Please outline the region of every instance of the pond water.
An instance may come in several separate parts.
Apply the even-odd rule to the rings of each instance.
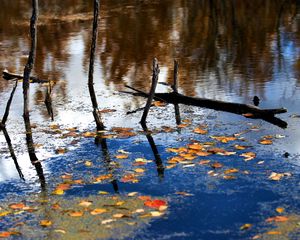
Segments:
[[[100,146],[95,145],[94,138],[88,138],[95,129],[87,85],[93,13],[93,1],[66,0],[40,1],[36,60],[32,75],[53,81],[53,93],[54,122],[48,115],[44,102],[46,86],[31,83],[30,92],[31,118],[34,126],[33,135],[37,148],[37,155],[42,162],[48,189],[41,189],[39,179],[27,155],[22,114],[23,103],[22,84],[18,85],[11,108],[7,129],[26,181],[20,180],[3,135],[0,133],[0,214],[5,203],[23,201],[30,196],[39,199],[41,192],[47,195],[58,185],[63,174],[72,173],[74,179],[83,179],[85,184],[69,188],[63,195],[64,199],[87,198],[101,191],[124,196],[131,192],[166,199],[169,207],[162,217],[144,221],[134,229],[112,225],[111,235],[94,235],[95,238],[156,239],[250,239],[254,236],[266,239],[299,239],[300,189],[299,177],[300,171],[300,109],[300,3],[296,1],[248,0],[224,1],[218,0],[204,1],[176,0],[154,1],[125,1],[109,0],[101,1],[100,22],[94,76],[96,92],[100,109],[115,110],[103,114],[103,121],[109,133],[118,134],[112,127],[132,127],[135,136],[128,138],[109,138]],[[255,95],[260,97],[260,108],[286,108],[288,112],[277,116],[287,123],[287,128],[282,128],[262,120],[245,118],[239,115],[202,108],[180,105],[181,116],[188,127],[177,128],[173,106],[153,108],[148,117],[148,127],[153,131],[152,135],[145,134],[139,124],[141,112],[127,115],[127,112],[144,106],[145,99],[122,93],[125,84],[147,92],[151,84],[152,61],[155,56],[158,60],[161,71],[158,81],[172,84],[174,59],[179,60],[179,92],[186,95],[240,103],[251,104]],[[31,7],[28,1],[19,0],[17,4],[12,1],[2,0],[0,12],[0,72],[6,69],[11,72],[22,74],[28,56],[30,41],[28,32]],[[236,154],[228,156],[217,154],[206,156],[197,156],[196,160],[175,164],[168,163],[174,153],[170,153],[169,148],[184,147],[196,141],[209,146],[220,147]],[[8,98],[13,87],[13,82],[2,79],[0,83],[0,113],[4,112]],[[142,167],[137,183],[123,181],[127,173],[134,173],[137,166],[132,163],[138,158],[153,160]],[[16,221],[8,215],[4,222],[0,217],[0,232],[16,227]],[[36,236],[28,234],[28,229],[23,229],[23,235],[13,237],[27,239],[54,236],[42,231]],[[274,225],[267,223],[265,219],[282,214],[295,222],[278,221]],[[93,183],[92,177],[109,173],[113,174],[112,181]],[[247,161],[240,155],[246,152],[256,152],[256,158]],[[212,136],[231,136],[237,134],[233,140],[220,141]],[[171,88],[159,83],[157,92],[170,92]],[[275,234],[265,234],[277,224],[291,224],[287,226],[277,226]],[[272,136],[272,145],[259,144],[262,138],[267,139]],[[21,215],[21,219],[38,227],[30,217]],[[207,130],[209,134],[198,134],[194,132],[196,127]],[[279,181],[270,179],[272,172],[279,173]],[[236,174],[233,170],[234,179],[223,171],[238,169]],[[123,159],[115,158],[123,152],[130,155]],[[253,225],[245,230],[239,229],[246,223]],[[237,149],[235,145],[248,146],[244,149]],[[277,207],[284,208],[285,212],[276,211]],[[290,229],[294,231],[285,231],[280,228]]]

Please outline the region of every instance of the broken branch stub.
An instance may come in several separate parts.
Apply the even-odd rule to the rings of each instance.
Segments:
[[[160,71],[158,63],[156,58],[154,58],[153,63],[153,69],[152,82],[151,87],[146,104],[141,120],[141,124],[144,125],[146,125],[146,119],[149,112],[149,110],[151,106],[153,98],[155,94],[156,86],[157,86],[158,78]]]

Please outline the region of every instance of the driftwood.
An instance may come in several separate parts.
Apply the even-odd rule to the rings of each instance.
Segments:
[[[155,100],[162,101],[173,104],[183,104],[187,105],[207,108],[222,111],[243,115],[253,118],[259,118],[278,126],[282,128],[287,128],[287,123],[278,118],[275,117],[276,114],[286,113],[287,109],[283,108],[269,109],[261,109],[253,105],[244,104],[238,103],[226,102],[222,101],[203,98],[192,97],[186,96],[176,92],[169,93],[155,93],[154,98]],[[139,96],[143,97],[148,98],[148,94],[142,91],[127,85],[124,86],[136,92],[121,91],[124,93],[130,94],[135,96]]]
[[[24,76],[19,74],[11,73],[6,70],[5,69],[2,73],[2,77],[6,80],[21,79],[23,79]],[[46,80],[31,76],[30,79],[30,83],[48,83],[49,81],[50,80]]]

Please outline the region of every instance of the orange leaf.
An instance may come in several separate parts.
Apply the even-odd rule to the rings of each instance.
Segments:
[[[115,158],[120,159],[127,159],[128,157],[128,155],[126,154],[120,154],[115,156],[117,157]]]
[[[0,232],[0,238],[7,238],[11,236],[13,234],[10,232]]]
[[[211,162],[209,161],[211,160],[203,160],[199,161],[200,166],[201,165],[205,165]]]
[[[158,209],[162,206],[167,206],[167,202],[163,200],[155,199],[157,200],[148,200],[144,202],[144,205],[151,208]]]
[[[22,209],[26,206],[25,205],[24,203],[13,203],[15,204],[11,204],[10,203],[9,208],[14,209]]]
[[[266,233],[269,235],[278,235],[283,234],[279,231],[270,231]]]
[[[271,217],[267,219],[266,218],[266,222],[284,222],[288,221],[288,217],[284,216],[274,216],[276,217]]]
[[[154,106],[159,107],[163,107],[167,105],[165,102],[159,101],[155,101],[153,102]]]
[[[270,145],[274,142],[272,140],[268,139],[262,139],[262,141],[261,139],[259,143],[263,145]]]
[[[203,135],[208,133],[208,131],[204,129],[200,128],[195,128],[193,132],[199,134],[203,134]]]
[[[49,220],[41,220],[40,222],[40,226],[47,227],[52,225],[52,222]]]
[[[138,198],[143,201],[151,200],[151,197],[149,196],[139,196]]]
[[[107,210],[102,208],[97,208],[93,210],[90,212],[90,214],[95,215],[97,215],[107,212]]]
[[[69,216],[74,217],[79,217],[83,216],[83,212],[79,211],[72,211],[74,212],[70,212],[69,215]]]
[[[249,118],[253,118],[254,116],[254,114],[250,113],[241,114],[244,115],[242,116]]]

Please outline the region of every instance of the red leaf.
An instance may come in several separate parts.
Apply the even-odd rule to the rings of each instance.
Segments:
[[[163,200],[159,200],[158,199],[154,200],[148,200],[144,202],[144,205],[151,208],[158,209],[162,206],[166,206],[167,204],[167,202]]]

